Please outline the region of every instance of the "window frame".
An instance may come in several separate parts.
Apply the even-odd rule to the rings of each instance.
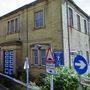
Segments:
[[[69,14],[68,12],[68,18],[69,26],[72,27],[74,26],[73,17],[73,9],[69,7],[68,6],[68,10]]]
[[[34,65],[39,65],[39,60],[38,57],[39,59],[38,55],[39,54],[38,49],[34,49],[33,47],[32,51],[32,64]],[[36,50],[37,50],[38,54],[37,53],[37,61],[38,59],[37,63],[38,64],[36,64],[34,59],[35,57],[34,56],[34,52],[33,51]]]
[[[85,34],[88,34],[87,22],[84,18],[84,26]]]
[[[15,24],[14,20],[9,21],[11,22],[10,25],[10,32],[13,33],[14,33],[15,29]]]
[[[40,62],[42,63],[39,63],[43,66],[47,65],[46,64],[46,49],[44,48],[45,49],[41,49],[39,53],[40,53]],[[44,54],[45,54],[43,58],[42,56],[42,52],[41,54],[42,50],[45,50]],[[44,63],[45,61],[45,64],[43,64],[43,60],[41,59],[45,59]]]
[[[43,28],[45,23],[44,24],[44,20],[45,22],[44,17],[45,19],[44,14],[44,10],[39,10],[35,12],[34,12],[34,27],[35,29],[42,28]],[[35,24],[37,23],[36,20],[37,15],[36,17],[35,15],[39,13],[40,12],[42,12],[42,21],[42,25],[38,26]],[[39,21],[40,23],[41,20]],[[40,19],[41,19],[40,17],[39,20]]]
[[[31,57],[32,61],[31,59],[31,64],[35,66],[45,66],[46,64],[47,63],[43,64],[42,60],[43,56],[42,58],[42,52],[41,54],[42,50],[45,50],[45,57],[43,58],[46,58],[46,48],[42,48],[38,49],[40,48],[31,47]],[[38,64],[35,64],[34,61],[36,60],[33,59],[34,55],[33,57],[34,53],[33,55],[33,50],[37,50],[38,52]],[[44,59],[45,61],[43,62],[46,62],[46,59]]]
[[[77,14],[76,16],[77,18],[77,30],[81,32],[81,22],[80,15]]]
[[[19,19],[17,18],[15,18],[15,32],[18,32],[19,30]]]
[[[7,25],[7,34],[11,34],[19,32],[19,18],[17,18],[19,17],[8,20]],[[13,20],[13,24],[14,24],[12,29],[12,22]],[[17,28],[16,25],[16,18],[17,20]],[[13,32],[12,30],[13,28]]]

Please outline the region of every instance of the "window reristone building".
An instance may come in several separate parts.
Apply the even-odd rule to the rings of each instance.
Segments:
[[[46,72],[45,67],[46,61],[46,57],[47,49],[50,48],[51,48],[53,52],[57,50],[63,53],[63,57],[62,59],[63,63],[65,66],[69,66],[71,67],[75,56],[78,54],[83,55],[89,63],[89,50],[90,52],[89,45],[89,16],[82,10],[71,0],[37,0],[25,6],[24,6],[17,9],[16,10],[9,13],[0,17],[0,71],[8,75],[17,74],[15,73],[22,72],[25,59],[25,57],[28,57],[29,58],[30,70],[30,74],[35,75],[39,75],[40,73],[44,73]]]

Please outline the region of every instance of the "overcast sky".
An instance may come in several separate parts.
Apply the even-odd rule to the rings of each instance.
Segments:
[[[90,0],[74,0],[75,3],[84,11],[89,15],[90,15]]]
[[[34,0],[0,0],[0,16],[1,16],[16,9],[17,8],[21,7],[22,6],[31,2],[36,1]],[[89,15],[90,15],[90,0],[74,0],[75,3],[81,8]]]

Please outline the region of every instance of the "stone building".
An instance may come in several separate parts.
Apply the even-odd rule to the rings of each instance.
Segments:
[[[88,24],[89,16],[83,11],[71,0],[36,0],[36,1],[17,9],[1,17],[0,18],[0,71],[6,74],[10,75],[15,74],[20,71],[23,70],[24,60],[25,62],[25,57],[28,57],[29,59],[30,69],[30,73],[34,75],[37,75],[45,72],[46,57],[47,49],[50,48],[51,48],[53,52],[57,50],[63,53],[63,57],[64,57],[62,61],[63,61],[64,65],[69,66],[71,66],[74,58],[76,54],[82,54],[89,62],[89,45]]]

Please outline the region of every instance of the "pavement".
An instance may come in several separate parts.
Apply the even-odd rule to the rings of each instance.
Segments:
[[[2,85],[0,83],[0,90],[10,90],[8,89]]]

